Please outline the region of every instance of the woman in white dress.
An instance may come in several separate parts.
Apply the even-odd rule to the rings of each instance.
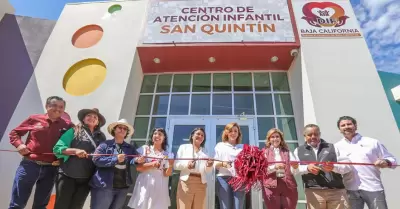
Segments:
[[[175,160],[175,170],[181,170],[180,175],[180,180],[178,185],[177,194],[177,209],[204,209],[205,201],[206,197],[207,181],[207,173],[211,172],[213,168],[214,161],[210,159],[206,161],[204,160]],[[179,148],[177,154],[177,158],[192,158],[196,159],[201,158],[208,158],[208,156],[203,150],[206,140],[205,132],[203,128],[195,128],[190,135],[190,144],[182,144]]]
[[[167,151],[168,141],[167,135],[164,129],[160,128],[157,128],[152,131],[152,138],[149,145],[145,145],[138,149],[139,153],[144,156],[162,158],[169,157],[163,160],[159,159],[146,158],[146,162],[143,164],[137,165],[137,170],[140,172],[137,178],[132,196],[128,204],[129,208],[140,209],[167,209],[171,204],[169,194],[168,181],[169,183],[169,177],[172,173],[174,162],[173,158],[174,158],[173,154]]]

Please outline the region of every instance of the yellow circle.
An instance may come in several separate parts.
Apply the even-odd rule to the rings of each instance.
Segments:
[[[105,78],[107,72],[105,64],[100,60],[91,58],[89,59],[82,60],[78,62],[71,66],[64,76],[63,81],[63,87],[67,93],[76,96],[82,96],[91,93],[97,89],[101,85]]]

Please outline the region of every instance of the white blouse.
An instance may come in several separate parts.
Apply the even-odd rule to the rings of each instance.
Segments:
[[[205,160],[200,160],[196,161],[195,168],[193,169],[189,169],[187,164],[191,161],[189,160],[176,160],[174,166],[175,170],[181,170],[180,175],[180,179],[183,181],[187,181],[189,177],[190,173],[197,173],[201,174],[202,183],[204,184],[207,183],[206,173],[208,173],[212,171],[213,167],[207,167],[207,161]],[[184,144],[179,147],[177,154],[177,158],[208,158],[208,156],[202,149],[198,152],[194,152],[193,145],[191,144]]]
[[[218,172],[217,176],[236,176],[236,174],[233,161],[236,159],[237,155],[241,152],[243,148],[243,144],[239,144],[235,146],[234,146],[227,142],[220,142],[216,145],[215,150],[215,159],[224,161],[228,161],[232,162],[232,167],[228,169],[229,168],[222,168],[224,167],[219,168],[219,172]]]

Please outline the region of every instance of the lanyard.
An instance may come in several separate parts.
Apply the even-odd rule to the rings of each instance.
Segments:
[[[97,147],[96,144],[90,134],[89,135],[85,129],[83,129],[86,135],[92,144],[95,148]]]
[[[120,145],[118,144],[116,144],[116,149],[118,153],[119,154],[123,154],[123,151]]]

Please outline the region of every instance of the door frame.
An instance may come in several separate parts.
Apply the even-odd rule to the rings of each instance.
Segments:
[[[205,146],[206,150],[211,158],[214,156],[214,148],[217,143],[221,141],[220,139],[216,139],[217,134],[216,131],[216,125],[225,125],[232,122],[236,122],[240,126],[249,126],[249,141],[250,145],[258,146],[257,133],[258,135],[257,129],[256,118],[249,116],[244,117],[226,116],[221,116],[213,115],[211,116],[172,116],[168,117],[166,127],[168,136],[173,140],[174,128],[175,125],[204,125],[206,133],[207,140]],[[215,195],[208,195],[211,191],[215,194],[215,169],[213,169],[211,173],[207,177],[208,181],[210,182],[207,187],[207,191],[206,208],[215,208]],[[255,191],[253,189],[251,197],[252,208],[257,209],[262,209],[262,205],[261,192]],[[171,151],[172,147],[169,147],[169,151]],[[172,144],[172,140],[168,143]]]

